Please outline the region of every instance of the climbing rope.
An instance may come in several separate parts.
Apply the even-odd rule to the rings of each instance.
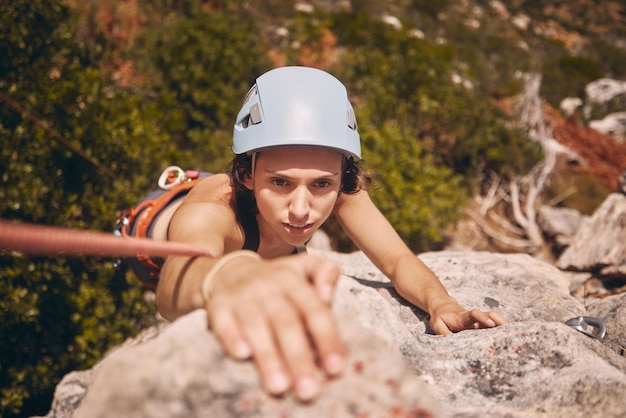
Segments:
[[[81,255],[100,256],[133,257],[139,254],[147,254],[157,256],[179,255],[186,256],[213,256],[207,249],[184,243],[168,241],[157,241],[145,238],[121,237],[106,233],[21,223],[10,222],[5,220],[0,220],[0,253],[15,252],[30,255]]]

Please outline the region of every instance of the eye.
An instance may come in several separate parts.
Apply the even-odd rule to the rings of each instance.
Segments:
[[[280,178],[275,178],[271,179],[271,181],[272,184],[278,187],[284,187],[288,186],[288,182],[284,179]]]
[[[332,182],[328,180],[319,180],[315,183],[315,187],[322,188],[326,188],[331,186],[332,184]]]

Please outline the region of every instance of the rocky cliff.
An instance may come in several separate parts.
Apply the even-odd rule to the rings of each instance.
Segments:
[[[432,335],[425,313],[404,303],[387,280],[362,253],[344,254],[328,251],[310,250],[340,263],[342,272],[333,307],[351,354],[344,376],[328,381],[320,398],[312,404],[301,405],[289,397],[275,399],[262,393],[252,364],[227,360],[207,328],[205,314],[200,310],[173,322],[146,331],[143,335],[108,354],[94,369],[69,373],[59,385],[48,418],[129,416],[136,417],[407,417],[623,417],[626,392],[626,293],[585,301],[570,295],[570,276],[552,265],[524,255],[479,252],[435,252],[418,255],[440,278],[449,291],[465,307],[498,311],[510,321],[509,325],[487,330],[464,331],[447,337]],[[615,194],[604,203],[615,212],[613,228],[625,230],[626,196]],[[564,323],[579,316],[600,319],[600,323],[580,323],[579,330]],[[613,242],[613,259],[626,260],[625,242]],[[578,238],[585,239],[584,227]],[[603,325],[607,334],[599,334]]]

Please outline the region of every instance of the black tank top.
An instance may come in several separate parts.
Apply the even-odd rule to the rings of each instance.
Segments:
[[[249,216],[241,216],[241,222],[245,235],[245,239],[243,249],[250,250],[256,252],[258,251],[260,243],[260,234],[257,221],[255,216],[247,215]]]

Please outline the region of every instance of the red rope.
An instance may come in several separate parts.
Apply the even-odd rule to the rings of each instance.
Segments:
[[[184,243],[168,241],[157,241],[148,239],[121,237],[105,233],[31,224],[17,223],[0,220],[0,253],[17,252],[29,255],[80,255],[103,256],[121,256],[134,257],[141,253],[156,256],[180,255],[187,256],[201,256],[214,257],[209,251],[200,247]]]

